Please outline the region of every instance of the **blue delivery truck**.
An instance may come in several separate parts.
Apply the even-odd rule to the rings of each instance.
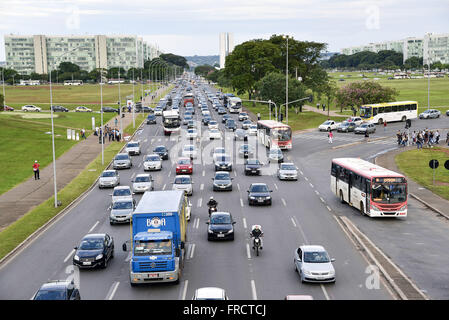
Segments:
[[[131,250],[132,254],[130,262],[130,282],[132,286],[139,284],[157,282],[172,282],[179,283],[184,263],[186,235],[186,215],[190,213],[191,208],[184,191],[172,190],[168,191],[159,191],[145,192],[141,199],[132,216],[132,229],[131,240],[123,244],[123,251]]]

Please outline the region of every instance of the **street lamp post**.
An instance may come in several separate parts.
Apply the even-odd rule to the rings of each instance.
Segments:
[[[285,105],[287,106],[286,109],[286,123],[288,124],[288,39],[289,39],[288,35],[287,35],[283,37],[286,38],[286,103]]]
[[[103,90],[102,91],[103,83],[103,76],[101,68],[100,70],[100,93],[101,97],[100,99],[101,103],[101,107],[100,111],[101,115],[101,127],[99,128],[102,128],[101,131],[105,130],[103,128]],[[102,135],[100,139],[101,139],[102,155],[102,165],[104,165],[104,140]],[[102,133],[103,136],[103,131]]]
[[[6,101],[5,88],[4,71],[6,69],[2,68],[2,75],[3,91],[3,105],[6,105]]]
[[[246,99],[242,99],[242,101],[255,102],[264,103],[268,103],[269,105],[269,118],[271,121],[271,104],[274,104],[275,108],[275,116],[277,120],[277,107],[276,103],[270,100],[266,101],[262,100]]]

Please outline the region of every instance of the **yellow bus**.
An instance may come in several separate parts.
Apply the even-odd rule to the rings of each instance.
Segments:
[[[364,105],[360,107],[360,116],[363,120],[368,122],[381,124],[385,121],[389,122],[400,121],[404,122],[409,119],[416,119],[418,116],[418,102],[414,101],[401,101],[397,102],[394,102],[375,104]]]

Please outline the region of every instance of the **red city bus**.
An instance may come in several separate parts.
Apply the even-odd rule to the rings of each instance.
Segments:
[[[287,125],[277,121],[271,120],[259,120],[257,123],[258,134],[258,138],[260,142],[268,148],[277,147],[281,149],[292,149],[292,132],[291,127]]]
[[[192,103],[193,106],[194,104],[194,95],[191,93],[186,93],[184,96],[184,108],[188,102]]]
[[[402,175],[369,162],[358,158],[337,158],[332,160],[331,173],[331,189],[334,194],[339,197],[342,203],[346,203],[358,209],[362,215],[367,215],[373,217],[407,217],[407,183],[406,178]]]

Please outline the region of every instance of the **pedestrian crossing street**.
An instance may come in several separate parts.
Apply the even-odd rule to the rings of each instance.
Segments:
[[[340,142],[347,144],[357,142],[364,142],[365,140],[364,135],[356,135],[352,133],[334,133],[333,140],[333,144]],[[325,133],[319,132],[312,132],[308,133],[305,133],[292,136],[295,142],[300,142],[306,140],[315,140],[328,141],[328,136],[326,131]],[[396,142],[396,138],[392,137],[388,137],[388,138],[380,140],[376,140],[367,142],[369,144],[390,145],[394,145]]]

